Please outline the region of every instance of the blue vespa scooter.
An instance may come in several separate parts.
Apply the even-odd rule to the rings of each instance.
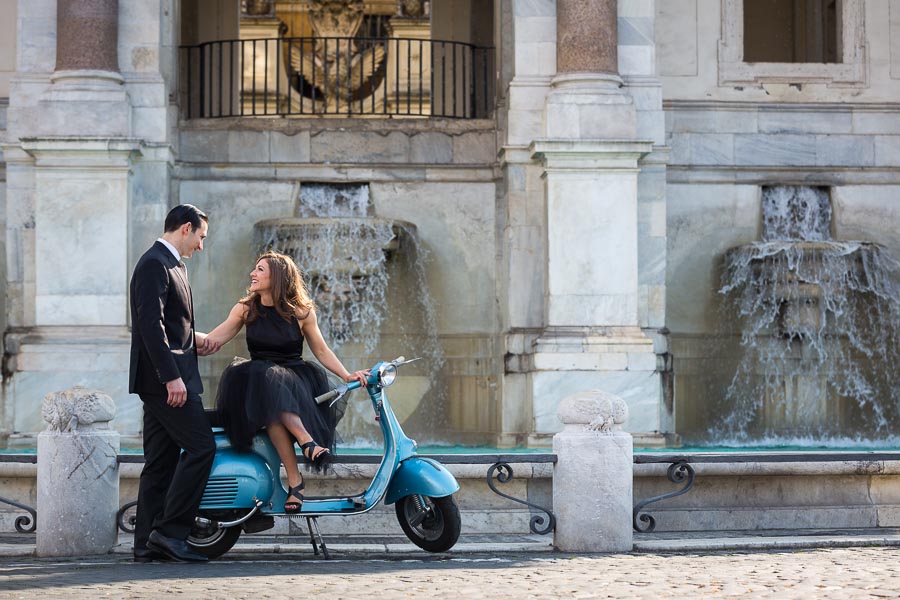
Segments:
[[[238,452],[231,447],[227,436],[221,428],[214,428],[216,455],[194,527],[187,541],[194,551],[210,558],[219,557],[233,547],[242,532],[255,533],[274,527],[274,516],[306,518],[311,543],[316,556],[320,551],[328,559],[329,554],[318,528],[318,517],[332,515],[347,516],[368,513],[380,503],[395,504],[396,515],[403,531],[414,544],[429,552],[446,552],[457,542],[461,528],[460,512],[453,495],[460,487],[456,479],[443,465],[434,460],[418,456],[416,442],[406,436],[390,406],[385,389],[395,381],[398,367],[419,359],[406,360],[402,357],[389,362],[380,362],[371,369],[367,389],[383,435],[384,453],[374,477],[364,492],[351,496],[329,497],[306,497],[301,512],[288,514],[281,509],[289,494],[280,480],[281,461],[267,434],[261,431],[254,439],[251,452]],[[355,380],[316,398],[317,403],[336,402],[362,384]]]

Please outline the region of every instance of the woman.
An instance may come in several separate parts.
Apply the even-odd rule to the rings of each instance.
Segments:
[[[216,401],[217,409],[233,446],[240,450],[249,450],[254,436],[260,427],[265,427],[284,465],[288,479],[289,495],[284,507],[286,513],[300,512],[305,487],[296,459],[293,442],[298,442],[305,458],[319,470],[331,459],[335,428],[340,415],[327,405],[316,405],[314,398],[330,389],[324,369],[302,359],[304,338],[318,362],[346,382],[359,380],[365,385],[369,371],[348,372],[324,340],[318,326],[315,308],[298,269],[290,257],[276,252],[267,252],[260,257],[251,273],[248,294],[233,307],[225,321],[208,334],[206,347],[216,349],[230,340],[246,325],[246,340],[251,359],[236,358],[223,372]]]

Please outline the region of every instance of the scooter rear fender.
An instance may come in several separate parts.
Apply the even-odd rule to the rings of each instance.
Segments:
[[[261,456],[253,452],[237,452],[230,448],[218,447],[208,482],[201,501],[200,509],[237,509],[254,507],[256,498],[267,504],[274,491],[274,477],[271,468]]]
[[[384,502],[386,504],[392,504],[406,496],[414,494],[428,496],[434,498],[448,496],[458,491],[460,487],[454,476],[441,464],[434,460],[417,456],[402,461],[389,483]]]

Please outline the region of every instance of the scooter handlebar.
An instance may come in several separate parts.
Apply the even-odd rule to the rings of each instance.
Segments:
[[[323,404],[334,400],[363,385],[360,381],[355,380],[342,385],[330,391],[318,396],[314,399],[317,404]],[[419,357],[407,360],[404,356],[401,356],[387,364],[393,365],[394,367],[404,365],[421,359]],[[377,377],[374,366],[368,383],[375,384],[377,381]]]
[[[315,398],[315,402],[318,404],[324,404],[348,393],[348,392],[361,387],[361,383],[358,381],[353,381],[340,386]]]
[[[335,389],[318,396],[314,398],[317,404],[322,404],[330,401],[338,397],[340,393],[339,389]]]

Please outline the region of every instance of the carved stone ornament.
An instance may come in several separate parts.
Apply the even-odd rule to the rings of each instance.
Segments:
[[[291,46],[290,67],[315,86],[325,98],[327,107],[332,110],[343,102],[345,106],[350,99],[356,97],[360,89],[365,88],[385,59],[385,46],[375,45],[362,50],[354,39],[362,24],[364,16],[364,4],[362,0],[314,0],[309,10],[309,20],[315,36],[313,52],[303,52],[299,44]],[[320,38],[338,38],[323,40]]]
[[[244,9],[245,14],[252,16],[269,16],[273,14],[274,4],[272,0],[245,0]]]
[[[309,10],[309,20],[316,37],[354,37],[361,26],[364,16],[364,2],[360,0],[314,0]]]
[[[628,414],[628,408],[624,400],[613,394],[599,390],[586,390],[568,396],[561,401],[557,411],[558,418],[565,425],[567,430],[580,429],[602,433],[612,433],[621,429],[621,425],[626,421]]]
[[[424,0],[399,0],[400,12],[401,15],[407,17],[421,17],[426,16],[427,5],[428,3]]]
[[[76,386],[68,390],[50,393],[45,396],[42,405],[42,419],[48,423],[47,431],[64,432],[74,432],[80,427],[84,429],[107,429],[106,424],[114,418],[116,413],[116,406],[111,397],[97,390],[90,390],[80,386]]]

